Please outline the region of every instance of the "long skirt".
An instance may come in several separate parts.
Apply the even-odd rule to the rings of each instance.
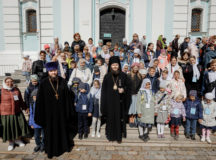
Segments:
[[[137,95],[132,95],[132,101],[129,109],[129,113],[127,114],[132,115],[138,114],[137,113],[136,109],[137,101]]]
[[[14,141],[15,140],[22,136],[22,137],[26,136],[30,134],[30,129],[27,122],[26,121],[24,116],[22,112],[19,113],[15,115],[1,115],[1,119],[2,125],[3,134],[2,139],[3,137],[3,142],[10,140]]]

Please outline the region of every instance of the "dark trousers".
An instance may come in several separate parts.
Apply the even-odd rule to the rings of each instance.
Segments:
[[[196,131],[197,120],[187,119],[186,122],[186,134],[189,134],[190,136],[190,132],[192,135],[195,135]]]
[[[88,113],[78,113],[78,133],[80,134],[84,134],[82,133],[88,134]]]
[[[44,144],[44,130],[41,128],[35,128],[34,130],[34,134],[35,142],[37,146],[42,146],[43,148]]]

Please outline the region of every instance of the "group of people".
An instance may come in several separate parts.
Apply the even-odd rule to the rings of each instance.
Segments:
[[[8,151],[12,151],[17,143],[20,147],[25,145],[20,138],[30,134],[33,128],[36,146],[34,152],[45,151],[49,157],[58,156],[67,151],[70,151],[73,141],[74,135],[78,133],[78,139],[88,138],[89,133],[93,137],[101,138],[100,130],[103,120],[106,124],[106,138],[110,141],[116,141],[121,144],[123,138],[127,137],[126,123],[129,123],[129,127],[138,127],[139,138],[145,142],[149,140],[149,134],[153,126],[156,125],[157,129],[158,138],[165,138],[164,133],[164,126],[170,125],[170,134],[177,141],[179,137],[179,125],[184,124],[186,137],[195,140],[197,127],[201,130],[201,141],[211,143],[210,133],[216,129],[216,50],[216,36],[197,38],[191,41],[190,37],[186,37],[183,43],[179,43],[180,36],[176,35],[173,41],[168,44],[166,42],[166,38],[160,35],[156,43],[156,52],[153,43],[146,43],[146,38],[144,35],[140,40],[137,34],[133,34],[133,38],[129,45],[124,37],[122,44],[112,44],[110,41],[105,44],[99,39],[98,46],[94,46],[92,38],[89,38],[87,44],[82,40],[79,33],[75,33],[71,47],[68,42],[64,42],[64,47],[59,43],[58,38],[54,38],[54,43],[49,45],[44,45],[44,50],[40,51],[40,59],[32,63],[28,55],[25,55],[22,70],[27,82],[29,85],[25,91],[24,100],[18,88],[14,86],[12,77],[7,77],[3,82],[3,86],[1,90],[0,109],[3,142],[9,141]],[[22,112],[24,109],[29,115],[29,121],[27,122]],[[92,126],[90,131],[89,129],[90,124]]]

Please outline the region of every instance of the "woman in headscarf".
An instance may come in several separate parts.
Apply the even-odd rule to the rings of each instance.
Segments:
[[[180,66],[179,66],[177,62],[177,58],[176,57],[172,57],[170,62],[167,66],[166,68],[168,71],[168,78],[171,79],[173,78],[173,75],[176,70],[178,70],[180,74],[180,78],[183,78],[182,70]]]
[[[130,85],[131,87],[130,81],[125,73],[122,72],[119,57],[115,56],[113,56],[112,58],[111,56],[109,63],[108,72],[105,76],[103,81],[101,93],[101,112],[104,117],[106,117],[106,136],[109,141],[116,141],[120,144],[122,140],[122,136],[126,138],[126,118],[128,113],[128,109],[130,104],[131,95],[130,97]]]
[[[134,33],[133,36],[133,38],[130,44],[129,45],[130,48],[135,48],[133,49],[137,48],[140,49],[140,55],[143,59],[144,54],[143,49],[143,45],[141,41],[139,41],[139,37],[137,33]]]
[[[23,147],[26,145],[20,140],[21,136],[25,136],[29,134],[30,132],[29,127],[22,112],[22,110],[26,110],[27,108],[24,102],[20,91],[18,88],[14,87],[13,80],[12,78],[8,77],[3,80],[3,87],[0,91],[0,110],[1,120],[3,128],[3,142],[9,141],[8,151],[14,150],[15,144],[19,146],[19,147]]]
[[[160,56],[161,49],[165,49],[166,44],[164,43],[163,39],[163,35],[160,35],[158,38],[156,45],[156,58]]]
[[[74,79],[75,77],[80,79],[82,81],[80,82],[87,83],[89,84],[90,87],[92,83],[92,75],[90,69],[86,67],[86,64],[85,59],[80,59],[77,65],[78,67],[74,69],[69,79],[68,85],[71,86],[72,84],[73,77]]]

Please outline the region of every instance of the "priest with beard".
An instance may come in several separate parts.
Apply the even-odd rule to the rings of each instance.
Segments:
[[[37,96],[35,112],[35,123],[41,126],[44,130],[44,142],[45,152],[48,156],[48,158],[52,158],[54,156],[59,156],[65,152],[69,152],[73,144],[70,135],[71,131],[73,127],[73,118],[75,113],[74,108],[74,97],[72,93],[68,89],[66,81],[62,78],[58,76],[58,62],[50,62],[46,64],[46,69],[48,72],[48,77],[42,80],[41,84],[40,84]]]
[[[126,138],[126,120],[128,115],[128,111],[130,103],[131,98],[130,89],[131,84],[126,74],[122,72],[121,67],[120,61],[118,56],[114,56],[110,58],[108,69],[108,73],[105,76],[103,81],[101,95],[101,112],[104,117],[106,121],[106,136],[109,141],[116,141],[119,143],[123,142],[122,141],[122,137]]]

